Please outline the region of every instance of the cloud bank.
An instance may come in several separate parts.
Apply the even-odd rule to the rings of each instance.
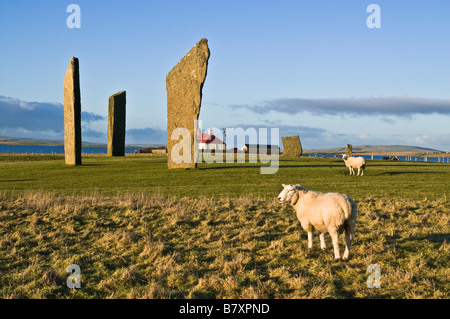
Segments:
[[[59,103],[43,102],[28,102],[15,98],[7,97],[0,94],[0,136],[46,139],[53,139],[60,140],[64,139],[64,109],[63,104]],[[90,112],[81,112],[82,136],[83,141],[106,144],[107,140],[106,127],[106,117]],[[126,144],[166,144],[166,131],[155,128],[148,127],[139,129],[130,128],[126,132]],[[104,130],[97,130],[93,129],[93,123],[100,121],[104,121]]]
[[[357,115],[361,116],[366,115],[381,115],[410,116],[416,114],[437,114],[450,115],[450,99],[438,99],[422,98],[405,96],[397,97],[391,97],[344,98],[309,99],[293,98],[285,98],[266,101],[259,105],[236,105],[231,107],[236,108],[245,108],[259,114],[263,114],[273,111],[292,115],[303,112],[309,112],[316,115]]]
[[[4,96],[0,96],[0,127],[4,129],[21,130],[31,132],[47,132],[52,134],[64,133],[64,108],[61,103],[39,102],[27,102],[13,98]],[[81,117],[82,125],[86,127],[90,125],[91,123],[105,119],[103,116],[89,112],[81,112]]]

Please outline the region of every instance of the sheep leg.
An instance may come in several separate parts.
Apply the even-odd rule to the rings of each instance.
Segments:
[[[359,176],[360,172],[360,168],[358,168],[358,171],[357,176]]]
[[[345,239],[346,245],[343,257],[344,260],[347,260],[349,256],[349,252],[353,238],[353,233],[354,225],[353,225],[349,224],[351,225],[346,225],[345,232]]]
[[[353,168],[349,167],[349,175],[352,175],[352,169]]]
[[[352,238],[350,231],[346,231],[345,234],[345,239],[346,245],[343,257],[344,260],[347,260],[349,256],[349,251],[351,246]]]
[[[332,240],[334,251],[335,259],[339,259],[341,258],[339,250],[338,236],[338,232],[335,230],[333,231],[330,232],[330,233]]]
[[[324,234],[322,231],[320,234],[320,239],[321,249],[324,250],[326,249],[325,238],[324,239]]]
[[[307,231],[308,235],[308,248],[311,249],[312,247],[312,231]]]

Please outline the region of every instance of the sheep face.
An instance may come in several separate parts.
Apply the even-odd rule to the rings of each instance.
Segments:
[[[296,190],[295,186],[294,185],[290,185],[282,184],[283,188],[284,188],[278,196],[278,201],[281,202],[290,202],[290,201]]]
[[[344,161],[348,159],[348,156],[345,154],[343,154],[342,157]]]
[[[298,185],[290,185],[282,184],[283,188],[284,188],[282,192],[278,195],[278,201],[281,202],[291,202],[293,195],[299,190],[305,190],[307,189],[302,186],[297,184]]]

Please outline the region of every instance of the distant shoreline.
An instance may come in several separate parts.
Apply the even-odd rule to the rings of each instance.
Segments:
[[[375,156],[400,156],[405,157],[403,156],[420,157],[444,157],[446,158],[450,157],[450,152],[431,152],[425,153],[427,152],[372,152],[353,152],[353,156],[363,155],[368,156],[374,155]],[[305,152],[302,154],[306,155],[311,154],[327,154],[340,156],[344,153],[329,152],[331,153],[323,152]]]
[[[397,151],[373,151],[375,152],[367,151],[362,152],[354,151],[353,152],[354,155],[363,155],[368,156],[375,155],[373,156],[403,157],[407,156],[414,157],[437,157],[450,158],[450,152],[439,151],[435,150],[431,150],[423,149],[425,150]],[[34,143],[31,141],[0,141],[0,145],[13,146],[30,146],[57,147],[63,147],[65,144],[57,143]],[[325,149],[320,149],[316,150],[305,150],[302,155],[315,154],[327,154],[341,156],[345,151],[336,151],[336,149],[328,151]],[[84,144],[81,146],[88,148],[107,148],[107,144]],[[137,149],[144,148],[143,146],[135,145],[126,145],[125,148],[128,149]]]
[[[403,156],[422,157],[426,157],[424,156],[431,157],[450,157],[450,153],[448,152],[431,152],[427,153],[423,152],[379,152],[375,153],[374,151],[373,155],[376,156]],[[352,154],[357,155],[372,155],[372,153],[370,152],[364,152],[358,153],[360,152],[355,152]]]
[[[9,145],[14,146],[18,145],[27,146],[63,146],[63,144],[59,144],[57,143],[53,144],[49,143],[40,143],[42,144],[36,143],[28,143],[10,142],[0,142],[0,145]],[[88,144],[87,147],[92,146]],[[86,146],[86,145],[82,145],[85,146]]]
[[[59,146],[63,147],[64,145],[65,144],[55,143],[54,144],[48,143],[34,143],[14,142],[10,142],[0,141],[0,145],[22,146]],[[105,144],[82,144],[83,147],[98,147],[105,148],[108,146]],[[133,146],[125,146],[125,148],[137,148],[139,147]]]

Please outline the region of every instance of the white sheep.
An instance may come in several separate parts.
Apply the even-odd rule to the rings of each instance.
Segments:
[[[361,176],[365,175],[364,174],[364,170],[366,165],[365,160],[363,157],[350,157],[344,154],[342,157],[345,163],[346,167],[348,167],[350,172],[350,175],[355,175],[354,168],[357,168],[358,170],[357,176],[359,176],[361,169],[362,173]]]
[[[334,250],[335,259],[341,259],[338,244],[338,235],[345,231],[345,238],[346,246],[343,257],[344,260],[348,259],[356,223],[357,207],[356,203],[347,195],[335,193],[322,193],[308,190],[300,185],[288,185],[282,184],[283,190],[278,197],[279,202],[288,202],[293,206],[296,211],[298,220],[300,221],[302,228],[306,230],[308,234],[308,248],[312,249],[312,237],[313,229],[317,229],[320,233],[320,241],[322,251],[326,248],[324,233],[327,232],[331,235]]]

